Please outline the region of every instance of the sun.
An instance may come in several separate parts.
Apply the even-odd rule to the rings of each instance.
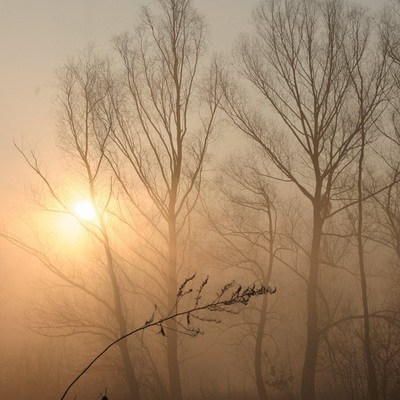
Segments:
[[[97,217],[95,209],[91,201],[89,200],[78,200],[72,207],[73,214],[78,218],[85,221],[90,222],[95,222],[97,221]]]

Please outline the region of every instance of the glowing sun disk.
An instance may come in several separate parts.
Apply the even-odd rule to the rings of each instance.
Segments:
[[[92,221],[96,221],[97,217],[96,216],[96,212],[90,200],[83,200],[76,202],[73,206],[73,212],[75,215],[77,217],[84,220],[94,222]]]

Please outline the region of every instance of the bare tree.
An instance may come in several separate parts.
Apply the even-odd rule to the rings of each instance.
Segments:
[[[81,183],[81,190],[89,200],[95,212],[94,221],[87,221],[75,213],[68,190],[57,186],[57,179],[49,177],[46,171],[41,165],[35,152],[25,150],[21,147],[17,147],[28,165],[36,174],[47,191],[49,198],[42,200],[38,198],[39,204],[47,211],[70,215],[75,219],[102,249],[104,256],[100,264],[104,263],[105,270],[111,292],[111,300],[99,292],[92,282],[86,282],[82,275],[63,267],[59,259],[53,257],[46,247],[39,245],[35,246],[12,234],[2,232],[1,236],[36,257],[62,283],[96,304],[101,310],[109,315],[116,326],[115,332],[105,321],[103,327],[101,321],[87,321],[86,316],[75,309],[77,305],[53,303],[49,309],[53,310],[55,304],[62,307],[53,312],[53,318],[45,312],[39,315],[50,320],[40,322],[51,329],[53,324],[65,327],[72,334],[86,331],[101,335],[121,336],[127,333],[128,325],[118,268],[117,256],[113,247],[105,218],[112,193],[112,187],[107,186],[104,174],[105,152],[110,132],[102,122],[102,106],[107,94],[106,76],[108,72],[108,62],[96,56],[90,47],[80,59],[71,61],[58,70],[57,76],[59,81],[58,104],[58,143],[69,161],[72,172]],[[140,399],[139,387],[130,353],[126,342],[120,342],[119,349],[131,398]],[[77,191],[79,182],[75,181]]]
[[[110,203],[118,201],[118,210],[112,213],[132,234],[131,240],[122,235],[121,240],[129,246],[137,239],[145,244],[144,251],[133,245],[138,269],[159,289],[144,293],[147,299],[156,302],[168,312],[177,312],[176,296],[179,273],[188,273],[188,239],[190,235],[190,216],[199,196],[204,165],[214,126],[218,100],[216,96],[216,68],[211,68],[206,80],[199,79],[200,62],[205,50],[205,25],[203,19],[193,7],[191,0],[159,0],[154,8],[144,7],[141,14],[141,24],[133,35],[126,34],[116,37],[114,42],[119,62],[118,67],[113,69],[108,62],[88,59],[68,64],[59,74],[61,88],[59,105],[60,125],[59,141],[70,158],[78,162],[91,201],[96,211],[96,224],[79,221],[103,248],[106,268],[113,292],[113,303],[105,306],[114,314],[118,327],[118,335],[123,336],[127,330],[126,309],[121,291],[129,276],[119,263],[132,263],[132,257],[116,253],[117,243],[112,243],[104,215],[110,215]],[[170,397],[179,400],[182,396],[178,351],[178,328],[174,319],[168,319],[166,326],[168,333],[166,337]],[[28,164],[38,175],[57,204],[58,210],[73,215],[73,211],[42,169],[35,153],[29,154],[20,149]],[[132,398],[139,398],[140,394],[134,369],[125,340],[119,343]],[[5,235],[9,240],[35,255],[51,269],[58,269],[42,252],[30,247],[13,235]],[[113,192],[113,179],[119,182],[119,193]],[[129,280],[130,290],[136,290],[135,282]],[[55,271],[62,280],[69,278]],[[71,279],[70,285],[79,285]]]
[[[362,303],[364,316],[364,327],[363,342],[367,373],[368,398],[372,400],[379,400],[377,374],[375,364],[373,357],[370,322],[366,266],[364,252],[365,245],[364,234],[364,211],[365,193],[364,183],[366,179],[364,171],[367,153],[367,145],[372,142],[371,134],[374,130],[375,125],[382,111],[374,114],[374,108],[379,110],[379,106],[384,102],[386,105],[389,72],[386,52],[378,53],[374,60],[373,54],[368,55],[368,67],[366,67],[365,57],[358,56],[364,61],[358,64],[352,75],[354,92],[356,96],[357,100],[361,140],[358,160],[357,193],[357,223],[356,232],[362,299]],[[365,30],[369,29],[367,25]]]
[[[141,260],[149,264],[151,278],[160,288],[162,305],[168,310],[175,311],[178,274],[187,263],[185,256],[190,216],[196,204],[200,190],[204,165],[214,125],[218,102],[214,88],[217,74],[211,70],[206,86],[198,79],[200,62],[205,49],[205,27],[203,19],[193,7],[191,0],[158,0],[154,8],[143,7],[141,15],[142,23],[133,35],[126,34],[116,37],[114,43],[122,65],[122,72],[110,82],[109,110],[107,123],[110,127],[110,137],[114,147],[107,155],[124,197],[128,214],[120,215],[120,219],[141,238],[152,256],[140,255]],[[178,335],[176,322],[171,318],[167,323],[167,352],[170,398],[178,400],[182,398],[178,351]],[[145,221],[148,227],[143,230],[137,228],[137,219]]]
[[[262,149],[274,168],[268,173],[277,180],[291,182],[312,206],[312,238],[309,253],[309,267],[307,279],[307,334],[301,393],[302,399],[315,400],[315,378],[320,336],[318,310],[321,241],[325,221],[343,209],[340,201],[345,193],[353,186],[354,162],[360,148],[362,138],[361,131],[367,123],[372,124],[382,100],[383,90],[381,81],[372,84],[375,95],[364,105],[362,119],[359,115],[358,106],[353,103],[353,78],[369,44],[370,27],[365,23],[366,13],[358,7],[346,5],[340,1],[313,2],[305,1],[272,1],[262,1],[254,14],[255,33],[252,37],[242,36],[237,48],[237,66],[241,75],[261,94],[266,109],[271,112],[270,123],[266,118],[261,106],[253,104],[253,110],[249,106],[249,101],[237,86],[227,81],[222,88],[224,95],[223,108],[230,119],[242,132]],[[355,199],[349,199],[348,204],[353,204]]]
[[[255,151],[242,158],[236,156],[231,158],[224,164],[216,182],[216,193],[212,197],[212,202],[206,208],[204,214],[206,218],[206,229],[212,231],[217,235],[208,238],[213,244],[206,242],[211,258],[224,269],[232,269],[252,276],[263,285],[269,285],[279,249],[277,237],[278,213],[276,208],[277,198],[275,189],[261,171],[257,163],[258,155]],[[267,352],[265,344],[266,327],[268,319],[268,297],[263,297],[260,304],[254,304],[255,310],[248,310],[243,317],[248,324],[249,331],[246,335],[250,334],[254,341],[252,347],[253,372],[258,393],[260,399],[268,399],[266,385],[265,366],[263,355]]]

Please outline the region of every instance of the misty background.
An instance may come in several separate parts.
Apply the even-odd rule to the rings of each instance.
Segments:
[[[310,313],[307,308],[312,236],[312,212],[309,202],[282,173],[251,137],[240,112],[247,110],[256,127],[267,127],[277,135],[268,143],[274,148],[281,132],[281,121],[270,105],[265,105],[265,122],[251,114],[262,101],[257,86],[242,69],[243,91],[230,83],[238,81],[232,54],[249,51],[241,32],[254,32],[252,13],[259,1],[197,0],[191,5],[205,18],[207,50],[201,60],[202,75],[213,61],[222,69],[211,70],[210,77],[218,76],[220,103],[215,118],[215,134],[208,144],[201,184],[193,179],[194,163],[201,158],[194,144],[185,166],[191,173],[183,174],[201,195],[182,203],[188,209],[195,204],[197,211],[182,218],[184,239],[178,239],[178,256],[181,267],[176,274],[175,290],[196,271],[196,277],[187,284],[195,293],[209,275],[202,301],[213,302],[214,294],[233,279],[243,285],[263,284],[278,288],[276,293],[253,298],[248,305],[236,304],[235,314],[223,313],[216,318],[222,322],[209,321],[206,313],[193,325],[205,332],[193,338],[185,332],[186,326],[161,325],[129,338],[126,353],[131,355],[141,399],[206,399],[396,399],[400,392],[397,369],[399,360],[400,342],[398,327],[398,256],[394,245],[397,232],[379,228],[380,212],[393,201],[396,219],[397,184],[387,183],[397,175],[391,170],[398,156],[391,141],[378,135],[392,131],[393,118],[384,113],[396,104],[394,100],[375,112],[372,125],[362,189],[356,183],[361,144],[357,142],[344,175],[335,199],[320,200],[322,219],[353,199],[355,207],[361,192],[379,192],[365,201],[364,220],[360,226],[357,211],[345,210],[323,226],[327,236],[321,238],[320,273],[315,289],[318,312],[316,331],[321,339],[310,338]],[[37,171],[44,171],[54,185],[65,188],[65,199],[73,199],[75,192],[84,193],[85,178],[68,153],[72,145],[59,133],[69,131],[60,122],[60,95],[72,82],[68,73],[82,73],[89,64],[113,81],[113,94],[125,112],[125,94],[106,72],[107,68],[94,55],[112,54],[112,37],[137,28],[142,5],[156,6],[156,2],[122,1],[73,1],[64,4],[47,1],[2,1],[0,5],[0,142],[0,179],[1,231],[18,239],[0,241],[0,291],[1,339],[0,394],[9,398],[59,398],[71,380],[113,337],[140,326],[152,316],[154,303],[165,316],[174,301],[160,294],[168,284],[160,254],[170,254],[150,226],[168,229],[146,195],[134,177],[126,189],[115,189],[107,201],[111,166],[99,183],[99,205],[108,209],[102,236],[110,239],[118,284],[108,284],[107,264],[89,230],[100,221],[83,221],[83,229],[69,220],[59,221],[49,209],[59,211]],[[106,393],[110,399],[134,398],[135,388],[126,382],[127,364],[115,346],[71,391],[68,398],[95,399]],[[66,283],[53,278],[52,262],[80,284],[99,292],[107,301],[114,298],[113,309],[116,314],[115,289],[122,291],[122,318],[107,315],[100,305],[70,292]],[[371,349],[365,353],[365,313],[357,233],[364,248],[369,304],[371,317]],[[118,187],[118,170],[122,182],[130,162],[123,159],[125,147],[114,135],[109,164],[115,168],[112,180]],[[289,142],[282,142],[278,152],[282,159],[306,164]],[[304,374],[307,350],[313,341],[318,353],[312,374]],[[202,119],[192,116],[194,129],[208,125],[209,109],[198,106]],[[298,174],[313,186],[312,171],[294,168]],[[173,338],[178,359],[173,365],[168,349]],[[128,192],[138,196],[138,208],[127,205]],[[261,314],[265,314],[261,344],[257,340]],[[378,5],[364,0],[360,5],[378,13]],[[214,102],[213,91],[199,79],[200,85]],[[183,308],[192,306],[195,296],[182,299]],[[50,257],[43,264],[33,248]],[[369,52],[380,45],[373,33]],[[39,164],[27,165],[37,153]],[[378,380],[373,388],[370,383],[371,373]],[[352,116],[346,114],[345,121],[352,127]],[[147,226],[142,209],[151,216]],[[118,112],[103,115],[117,119]],[[271,255],[276,256],[270,275]],[[236,99],[236,109],[227,100]],[[257,362],[263,374],[257,377]],[[96,163],[97,149],[90,162]],[[154,266],[154,274],[149,274],[149,265]],[[126,44],[120,36],[120,50]],[[368,69],[365,80],[374,75]],[[177,374],[181,382],[172,382]],[[80,325],[87,316],[89,323]],[[374,362],[375,372],[368,369]],[[313,374],[315,382],[306,379]],[[367,203],[374,196],[376,203]]]

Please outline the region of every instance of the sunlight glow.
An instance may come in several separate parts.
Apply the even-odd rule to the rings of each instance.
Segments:
[[[88,222],[96,222],[97,220],[96,212],[91,201],[89,200],[80,200],[75,203],[72,208],[74,215],[80,219],[84,220]]]

